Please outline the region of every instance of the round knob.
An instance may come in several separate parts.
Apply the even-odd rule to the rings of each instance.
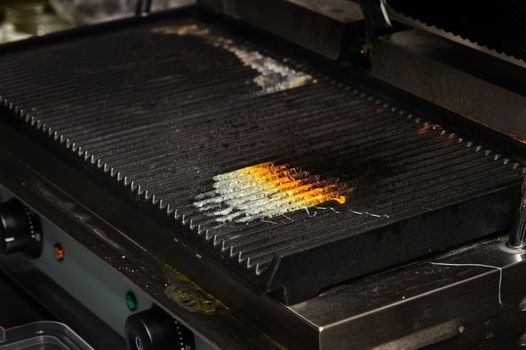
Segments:
[[[42,241],[43,239],[41,225],[38,216],[16,199],[12,199],[0,204],[0,254],[8,254],[18,252],[23,252],[32,257],[37,257],[41,254],[42,248]]]
[[[193,334],[190,330],[159,308],[154,306],[152,309],[134,314],[129,316],[126,321],[125,330],[125,336],[128,349],[133,350],[159,350],[163,349],[186,350],[195,350],[195,342]]]

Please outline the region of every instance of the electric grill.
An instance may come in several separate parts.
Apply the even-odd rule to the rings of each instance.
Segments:
[[[522,272],[522,187],[525,170],[520,156],[525,152],[518,141],[499,127],[508,120],[505,109],[499,125],[477,126],[476,103],[448,104],[447,90],[438,96],[426,94],[426,70],[433,64],[419,66],[416,74],[402,63],[390,65],[406,55],[432,57],[404,48],[404,43],[434,43],[434,34],[404,27],[403,11],[370,3],[344,5],[363,10],[365,18],[327,16],[330,10],[284,1],[274,1],[295,13],[322,25],[348,39],[324,51],[323,42],[295,40],[303,50],[253,27],[267,30],[265,5],[249,4],[263,12],[257,23],[243,2],[202,2],[203,12],[193,8],[84,28],[4,46],[1,50],[0,83],[2,158],[7,166],[0,171],[0,180],[11,192],[130,279],[158,305],[218,347],[275,347],[322,348],[347,347],[387,349],[478,344],[502,344],[503,336],[482,337],[478,322],[491,332],[516,325],[518,305],[508,306],[521,295],[520,287],[506,291],[508,270]],[[485,54],[456,42],[458,53],[486,59]],[[477,313],[461,302],[474,296],[483,304]],[[458,69],[442,63],[445,86]],[[494,317],[509,317],[509,322],[483,323]],[[290,40],[275,24],[269,31]],[[511,248],[502,240],[512,230]],[[455,306],[468,309],[464,315],[455,313]],[[465,265],[458,270],[448,267],[447,263]]]

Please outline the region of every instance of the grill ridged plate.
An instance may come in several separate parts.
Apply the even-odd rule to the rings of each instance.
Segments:
[[[271,51],[231,37],[220,29],[190,18],[112,30],[90,37],[83,36],[4,54],[0,60],[0,93],[4,105],[15,111],[29,126],[39,129],[53,141],[76,153],[86,169],[99,169],[98,173],[86,170],[86,176],[111,176],[119,187],[129,189],[140,206],[149,203],[165,214],[174,228],[174,235],[190,242],[254,288],[266,292],[282,288],[281,299],[286,302],[298,301],[338,282],[508,228],[517,203],[522,172],[520,165],[392,105],[365,94],[345,83],[334,81],[301,64],[290,62]],[[267,220],[248,223],[219,223],[193,204],[199,195],[211,190],[214,176],[268,161],[287,163],[323,176],[338,178],[356,188],[344,205],[328,202],[319,209],[301,210]],[[287,70],[284,76],[268,73],[269,62]],[[300,80],[289,85],[287,73]]]
[[[448,0],[444,1],[427,1],[425,5],[403,0],[394,0],[389,3],[397,11],[428,26],[440,29],[489,49],[526,62],[526,41],[523,34],[526,29],[526,4],[520,0],[505,0],[493,2],[478,3],[475,10],[471,3]]]

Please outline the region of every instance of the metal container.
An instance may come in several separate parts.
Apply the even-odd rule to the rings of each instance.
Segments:
[[[0,327],[0,350],[30,350],[34,349],[43,350],[93,350],[93,348],[89,345],[65,324],[49,321],[41,321],[5,330]]]

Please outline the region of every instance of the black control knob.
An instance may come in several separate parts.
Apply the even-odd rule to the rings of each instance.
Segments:
[[[0,254],[8,254],[18,252],[22,252],[34,258],[38,257],[42,253],[43,239],[42,230],[40,220],[36,214],[16,199],[12,199],[0,204]]]
[[[149,310],[144,311],[130,315],[126,321],[125,328],[125,335],[127,346],[129,350],[163,350],[167,349],[180,350],[195,350],[195,341],[193,333],[187,328],[158,307],[154,306]]]

